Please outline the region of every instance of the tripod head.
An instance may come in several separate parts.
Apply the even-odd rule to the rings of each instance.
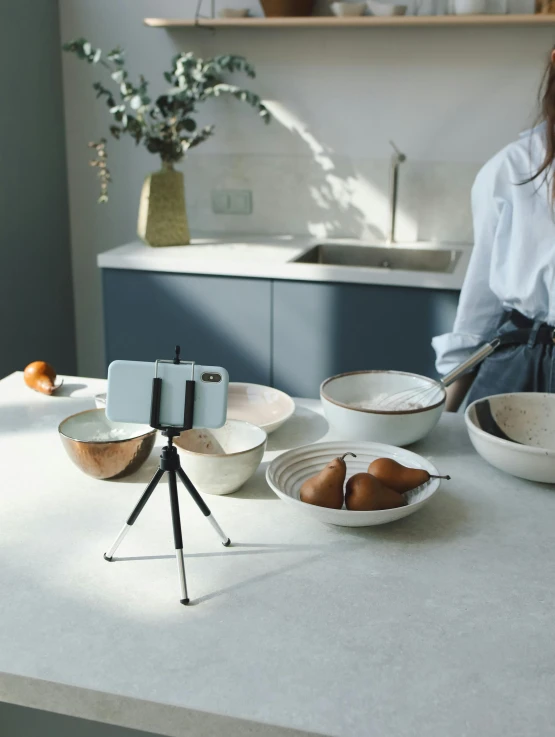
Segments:
[[[153,378],[151,400],[150,425],[155,429],[162,431],[162,434],[168,438],[168,446],[171,446],[173,438],[178,436],[182,432],[191,429],[193,425],[195,393],[194,368],[194,362],[190,361],[183,362],[192,364],[193,370],[191,374],[191,379],[186,381],[185,396],[184,417],[182,426],[177,427],[162,425],[160,421],[160,409],[163,384],[162,378],[158,377],[158,363],[172,363],[178,366],[181,362],[180,355],[181,350],[179,345],[176,345],[174,358],[170,361],[160,359],[156,361],[155,377]]]

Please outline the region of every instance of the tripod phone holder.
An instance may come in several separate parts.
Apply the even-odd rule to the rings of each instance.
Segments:
[[[179,478],[202,513],[217,533],[225,547],[229,547],[232,543],[212,515],[210,510],[191,481],[181,467],[178,452],[172,441],[182,432],[193,428],[194,406],[195,397],[194,362],[180,360],[180,347],[176,345],[174,360],[156,360],[152,387],[150,425],[167,438],[167,443],[161,451],[159,466],[151,481],[143,493],[110,549],[103,555],[106,561],[113,562],[113,556],[123,540],[135,522],[162,478],[167,472],[175,551],[177,564],[180,595],[180,603],[185,605],[189,604],[183,553],[183,543],[177,487],[177,476]],[[184,413],[183,425],[179,427],[163,426],[160,422],[160,407],[164,381],[158,377],[158,367],[159,363],[189,363],[192,367],[191,380],[186,381]]]

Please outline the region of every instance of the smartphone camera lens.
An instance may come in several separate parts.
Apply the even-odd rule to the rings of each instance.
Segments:
[[[217,383],[221,382],[222,378],[220,374],[216,373],[203,373],[201,378],[203,382],[210,383]]]

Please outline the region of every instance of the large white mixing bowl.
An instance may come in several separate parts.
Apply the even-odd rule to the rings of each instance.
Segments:
[[[391,371],[359,371],[334,376],[323,382],[319,390],[325,415],[332,429],[343,439],[371,441],[397,446],[406,446],[426,436],[436,425],[443,411],[445,400],[445,391],[434,380],[415,374]]]

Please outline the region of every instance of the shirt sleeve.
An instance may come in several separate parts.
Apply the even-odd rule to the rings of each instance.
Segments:
[[[500,222],[510,204],[496,193],[496,181],[500,173],[499,162],[494,159],[485,166],[478,175],[472,189],[472,209],[474,229],[474,245],[469,265],[461,293],[453,332],[435,337],[432,342],[436,355],[436,369],[440,375],[445,375],[458,366],[483,344],[493,338],[503,319],[504,311],[502,303],[490,288],[490,275],[493,247]]]

